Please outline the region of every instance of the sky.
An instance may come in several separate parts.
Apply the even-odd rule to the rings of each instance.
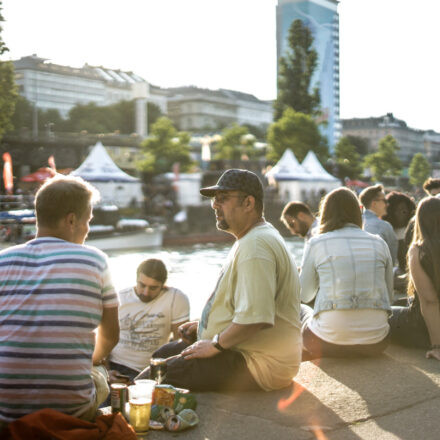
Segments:
[[[28,55],[35,54],[54,63],[79,67],[86,63],[134,72],[151,83],[163,87],[190,85],[213,89],[224,88],[250,93],[261,99],[274,99],[276,95],[276,39],[275,0],[7,0],[3,0],[3,40],[11,51],[2,59],[15,59]],[[440,130],[440,60],[439,53],[440,31],[440,2],[432,0],[341,0],[338,6],[340,21],[340,118],[380,116],[390,112],[413,128]]]

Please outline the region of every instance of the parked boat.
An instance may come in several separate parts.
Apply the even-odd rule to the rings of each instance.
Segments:
[[[0,249],[2,249],[25,242],[35,237],[36,230],[34,210],[29,209],[23,209],[19,210],[0,211]]]
[[[97,247],[105,252],[143,249],[163,246],[163,235],[165,228],[160,226],[150,226],[146,220],[134,219],[122,219],[117,222],[116,227],[109,225],[91,225],[89,234],[85,244]]]
[[[113,216],[107,216],[114,224],[101,225],[91,224],[90,231],[85,243],[96,247],[106,252],[125,250],[153,248],[162,246],[165,227],[159,226],[150,226],[147,220],[139,219],[118,219],[114,216],[117,214],[116,210],[108,209],[108,212],[113,213]],[[25,210],[13,210],[0,212],[0,250],[17,244],[23,243],[34,238],[36,233],[35,214],[33,210],[27,209]]]

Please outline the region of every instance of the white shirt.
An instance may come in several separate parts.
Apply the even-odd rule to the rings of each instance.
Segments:
[[[387,335],[389,331],[388,316],[386,310],[368,309],[353,309],[349,310],[336,310],[324,311],[313,317],[308,325],[311,331],[324,341],[340,345],[353,345],[374,344],[383,340]]]
[[[119,311],[120,335],[119,342],[113,350],[110,356],[110,360],[138,371],[142,370],[147,366],[154,351],[168,342],[172,325],[189,319],[189,302],[187,296],[178,289],[171,287],[165,287],[155,299],[147,303],[141,301],[136,294],[133,287],[122,290],[119,295],[121,304]]]

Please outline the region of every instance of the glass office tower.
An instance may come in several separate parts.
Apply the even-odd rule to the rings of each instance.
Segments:
[[[287,40],[288,32],[292,22],[297,19],[301,19],[310,29],[314,38],[314,47],[318,54],[318,65],[313,75],[311,87],[319,86],[323,119],[327,122],[327,126],[322,126],[321,130],[328,140],[330,152],[341,135],[341,126],[339,118],[339,18],[337,10],[337,0],[278,0],[277,11],[277,63],[284,53],[288,44]]]

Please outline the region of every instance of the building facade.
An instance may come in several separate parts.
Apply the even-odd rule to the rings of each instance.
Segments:
[[[94,103],[99,106],[107,106],[123,100],[136,100],[136,133],[146,135],[146,103],[151,102],[157,105],[165,115],[167,113],[180,130],[217,130],[233,123],[248,124],[265,129],[273,120],[272,102],[259,100],[254,95],[228,90],[208,90],[191,86],[166,89],[150,84],[134,73],[94,66],[86,65],[81,68],[76,68],[49,63],[45,59],[32,55],[13,61],[19,93],[38,108],[44,110],[57,109],[63,118],[67,117],[70,110],[78,104]]]
[[[439,146],[439,135],[435,136],[435,132],[428,132],[408,127],[405,121],[395,118],[392,112],[380,117],[358,118],[346,119],[342,120],[342,133],[345,137],[349,135],[364,138],[368,144],[368,154],[377,151],[380,140],[388,135],[393,136],[397,141],[399,148],[397,154],[404,164],[408,164],[416,153],[422,153],[432,160],[436,160],[440,153]]]
[[[266,129],[273,120],[273,111],[272,102],[260,100],[252,95],[240,92],[222,89],[212,90],[190,86],[169,89],[168,108],[168,115],[180,130],[197,131],[209,131],[218,130],[233,123],[241,125],[247,124]]]
[[[142,85],[145,91],[141,98],[157,104],[162,110],[166,112],[166,95],[159,87],[151,86],[142,78],[133,73],[87,65],[79,68],[48,63],[46,59],[33,55],[13,61],[19,93],[28,100],[42,110],[55,109],[59,111],[62,117],[66,118],[70,109],[79,104],[94,103],[99,106],[107,106],[123,100],[130,100],[138,98],[139,85]]]
[[[339,118],[339,18],[337,10],[337,0],[278,0],[277,11],[277,65],[288,48],[288,32],[293,21],[300,19],[311,30],[314,40],[314,47],[318,55],[318,65],[311,82],[311,88],[319,86],[323,118],[327,123],[321,130],[328,140],[329,146],[331,151],[341,135],[341,124]]]

